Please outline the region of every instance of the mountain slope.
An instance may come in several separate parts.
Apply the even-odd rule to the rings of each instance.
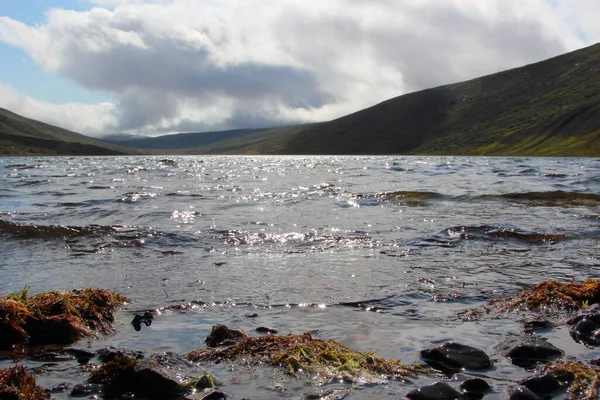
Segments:
[[[137,149],[126,148],[101,141],[70,131],[34,120],[26,118],[4,109],[0,107],[0,155],[111,155],[139,153]]]
[[[424,90],[394,98],[369,108],[329,122],[310,125],[300,129],[274,129],[255,136],[248,143],[238,142],[234,149],[244,153],[291,154],[416,154],[519,155],[600,156],[600,43],[586,48],[533,64],[460,83]],[[222,143],[222,150],[231,149],[231,143]],[[213,145],[212,151],[219,152]]]

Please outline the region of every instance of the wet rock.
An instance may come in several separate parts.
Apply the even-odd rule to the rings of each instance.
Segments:
[[[464,345],[454,342],[447,342],[442,345],[434,348],[421,351],[421,357],[427,364],[434,368],[447,373],[457,372],[463,369],[480,370],[490,368],[492,364],[486,353],[481,350],[474,347]]]
[[[533,319],[535,320],[530,320],[526,322],[523,324],[523,328],[525,333],[534,333],[537,331],[542,330],[551,329],[555,327],[554,323],[548,320],[544,319]]]
[[[496,350],[505,357],[509,359],[512,364],[524,368],[530,368],[534,367],[539,363],[544,363],[563,356],[563,351],[557,348],[545,340],[535,337],[527,337],[515,336],[507,339],[496,347]]]
[[[230,329],[224,325],[215,325],[205,340],[208,347],[228,346],[236,344],[242,341],[248,337],[243,331],[239,330]]]
[[[491,386],[484,380],[480,378],[471,378],[466,380],[461,383],[460,388],[463,392],[483,394],[491,390]]]
[[[262,326],[255,328],[255,332],[269,334],[274,334],[278,333],[278,330],[274,328]]]
[[[70,356],[76,357],[75,358],[79,364],[83,365],[88,364],[90,360],[96,356],[96,354],[92,352],[85,350],[84,350],[72,348],[65,350],[65,354],[72,355]]]
[[[45,352],[47,353],[42,353],[31,356],[29,360],[36,362],[59,362],[70,361],[75,359],[75,357],[68,355],[56,352]]]
[[[71,397],[87,397],[93,395],[98,395],[103,393],[103,385],[97,384],[76,384],[73,388],[70,394]]]
[[[520,386],[521,385],[526,387],[538,395],[543,394],[548,394],[552,393],[561,389],[561,384],[557,378],[550,374],[546,373],[547,374],[537,375],[526,378],[520,382]]]
[[[136,398],[159,399],[171,399],[180,398],[191,389],[180,383],[188,377],[197,376],[197,367],[177,354],[168,352],[157,354],[153,354],[148,357],[135,358],[122,352],[110,353],[104,356],[101,367],[93,371],[89,379],[90,383],[100,383],[105,385],[105,392],[110,397],[118,397],[125,393],[133,393]],[[135,356],[137,352],[129,352]]]
[[[524,386],[518,386],[510,391],[509,394],[508,400],[541,400],[540,397],[533,392],[531,390]]]
[[[62,393],[66,392],[69,388],[70,386],[68,383],[64,382],[63,382],[55,385],[48,389],[49,392],[52,393]]]
[[[569,332],[572,338],[576,341],[587,345],[596,346],[600,345],[600,304],[593,304],[592,306],[585,308],[567,320],[566,323],[571,327]]]
[[[201,397],[201,400],[226,400],[227,398],[227,396],[223,392],[216,390],[215,390]]]
[[[125,348],[116,348],[111,346],[106,348],[99,350],[96,354],[100,361],[104,363],[110,362],[112,360],[117,356],[126,356],[138,360],[145,358],[144,352]]]
[[[461,393],[456,390],[446,383],[442,382],[436,382],[429,385],[423,386],[408,393],[405,397],[411,400],[449,400],[462,399],[463,397]]]

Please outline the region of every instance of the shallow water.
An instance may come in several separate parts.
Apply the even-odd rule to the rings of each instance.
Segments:
[[[495,320],[461,322],[456,313],[493,299],[507,297],[542,280],[579,281],[598,276],[600,249],[600,163],[594,159],[554,158],[416,157],[322,157],[116,157],[0,158],[0,296],[29,287],[31,292],[89,287],[109,288],[132,299],[132,305],[119,312],[116,335],[78,344],[92,349],[113,345],[155,352],[168,351],[183,353],[200,347],[212,324],[224,324],[251,332],[258,326],[273,326],[282,334],[314,331],[316,337],[336,340],[354,349],[418,363],[420,350],[451,340],[478,347],[493,355],[493,347],[509,335],[523,333],[516,316]],[[266,369],[220,365],[207,368],[224,383],[223,390],[232,398],[299,398],[316,389],[300,380]],[[420,384],[433,381],[431,377],[404,383],[397,382],[356,388],[347,398],[356,399],[400,398]],[[495,391],[486,398],[503,398],[515,381],[530,374],[498,357],[493,370],[485,372]],[[586,360],[599,356],[600,352],[572,341],[565,328],[542,333],[571,358]],[[68,362],[38,375],[38,382],[47,387],[59,382],[81,383],[87,376]],[[136,332],[129,323],[136,311],[152,310],[156,315],[153,325]]]

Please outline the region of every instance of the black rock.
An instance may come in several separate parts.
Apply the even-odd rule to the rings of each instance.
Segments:
[[[533,333],[536,331],[540,330],[551,329],[555,327],[555,324],[548,320],[542,319],[533,319],[535,320],[530,320],[526,322],[523,324],[523,328],[526,333]]]
[[[436,382],[429,385],[423,386],[408,393],[405,397],[411,400],[449,400],[462,399],[462,394],[450,386],[446,383],[442,382]]]
[[[65,354],[71,355],[71,356],[75,357],[78,363],[82,365],[88,364],[90,360],[96,356],[96,354],[92,352],[86,350],[71,348],[65,350]]]
[[[481,350],[474,347],[463,345],[453,342],[447,342],[442,345],[434,348],[421,351],[421,356],[424,361],[432,367],[447,373],[457,372],[463,369],[479,370],[483,369],[487,369],[491,367],[492,363],[486,353]]]
[[[150,312],[146,311],[143,315],[138,315],[137,313],[131,323],[136,331],[140,331],[142,326],[142,324],[146,326],[150,326],[154,317],[153,316]]]
[[[230,329],[224,325],[214,325],[211,331],[205,340],[208,347],[228,346],[236,344],[244,340],[247,336],[243,331],[239,330]]]
[[[547,374],[537,375],[526,378],[520,382],[520,385],[525,386],[533,392],[539,395],[542,394],[549,394],[561,389],[561,385],[557,378],[550,374],[545,373]]]
[[[101,394],[103,391],[103,385],[95,384],[79,384],[74,386],[70,394],[71,397],[86,397],[92,395]]]
[[[540,397],[533,392],[531,390],[524,386],[518,386],[510,391],[509,394],[508,400],[541,400]]]
[[[570,327],[569,333],[574,340],[581,343],[592,346],[596,346],[600,345],[600,337],[597,333],[600,328],[600,304],[595,304],[581,310],[576,315],[569,318],[566,322]]]
[[[482,394],[487,392],[491,390],[491,386],[484,380],[480,378],[471,378],[466,380],[461,383],[460,387],[463,392],[478,393]]]
[[[262,326],[255,328],[255,330],[259,333],[274,334],[278,333],[278,330],[274,328]]]
[[[69,388],[70,386],[68,383],[64,382],[63,382],[55,385],[48,389],[49,392],[52,393],[62,393],[66,392]]]
[[[534,367],[539,363],[544,363],[563,356],[563,352],[545,340],[535,337],[529,337],[515,336],[509,338],[497,346],[496,349],[499,353],[508,358],[512,364],[524,368],[530,368]]]

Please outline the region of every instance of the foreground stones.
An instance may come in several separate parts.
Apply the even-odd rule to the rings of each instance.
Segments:
[[[481,350],[470,346],[464,345],[454,342],[447,342],[442,345],[435,348],[423,350],[421,354],[422,359],[428,364],[434,368],[447,373],[451,373],[460,371],[464,369],[479,370],[491,368],[492,364],[489,357]]]
[[[10,349],[17,345],[71,344],[84,337],[95,337],[100,333],[106,334],[114,331],[114,309],[130,301],[125,297],[106,290],[89,288],[62,292],[46,292],[30,296],[26,287],[23,291],[0,298],[0,349]]]
[[[541,363],[544,363],[563,356],[562,351],[546,341],[536,337],[527,337],[515,336],[507,339],[496,347],[496,350],[505,357],[509,359],[512,364],[524,368],[531,368]]]

